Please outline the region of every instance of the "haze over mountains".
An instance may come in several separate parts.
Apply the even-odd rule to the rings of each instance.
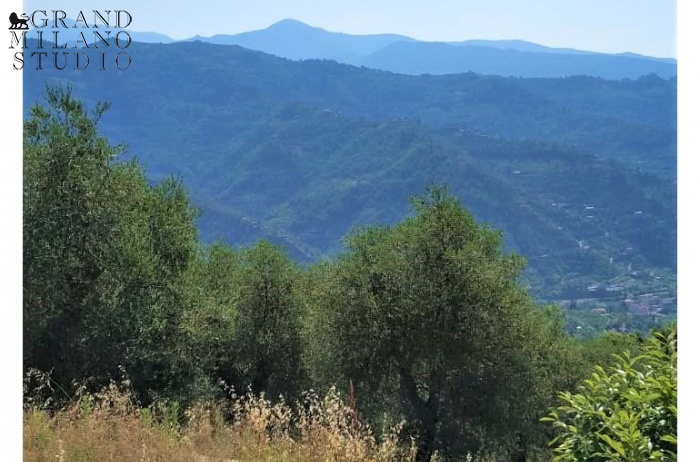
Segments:
[[[565,48],[554,48],[520,40],[468,40],[456,42],[427,42],[396,34],[355,35],[328,31],[291,19],[284,19],[265,29],[229,35],[217,34],[207,37],[195,36],[185,41],[201,41],[215,44],[234,45],[290,59],[329,59],[343,63],[407,74],[446,74],[468,72],[493,75],[528,77],[557,77],[577,75],[586,75],[611,79],[635,78],[649,74],[656,74],[664,79],[677,75],[676,59],[650,57],[632,53],[608,54]],[[154,43],[171,43],[176,41],[165,35],[151,32],[129,32],[135,41]]]

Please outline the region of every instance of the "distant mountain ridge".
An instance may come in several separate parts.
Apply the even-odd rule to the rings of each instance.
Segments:
[[[565,48],[555,48],[521,40],[468,40],[456,42],[428,42],[401,35],[391,34],[356,35],[329,31],[291,19],[284,19],[265,29],[230,35],[218,34],[208,37],[196,36],[186,40],[228,45],[236,45],[289,59],[330,59],[342,63],[362,66],[406,74],[445,74],[471,72],[494,75],[528,77],[562,77],[574,75],[587,75],[610,79],[635,78],[649,74],[656,74],[665,79],[677,75],[676,59],[650,57],[632,53],[611,54]]]
[[[355,64],[361,59],[394,43],[405,41],[416,41],[411,38],[395,34],[353,35],[343,33],[329,32],[321,28],[309,26],[299,21],[291,19],[285,19],[263,30],[253,31],[233,35],[217,34],[210,37],[193,37],[187,41],[198,40],[215,44],[236,45],[290,59],[332,59],[344,63]]]
[[[483,46],[501,49],[509,49],[528,52],[542,52],[564,54],[594,54],[597,52],[586,51],[569,48],[550,47],[522,40],[495,40],[471,39],[457,42],[444,42],[452,45],[465,46]]]
[[[153,43],[172,43],[177,41],[164,34],[153,32],[147,32],[129,31],[130,36],[133,40],[138,42]]]
[[[74,19],[70,18],[66,18],[62,21],[68,26],[59,30],[59,45],[70,42],[82,41],[81,34],[82,33],[88,44],[92,44],[94,39],[93,32],[96,32],[106,38],[110,35],[114,37],[118,31],[123,30],[128,33],[132,41],[147,43],[173,43],[178,41],[164,34],[150,31],[134,31],[129,28],[123,29],[109,28],[101,27],[96,29],[91,27],[85,27],[84,23],[79,23]],[[52,34],[49,32],[44,34],[44,40],[50,41]],[[30,30],[27,36],[29,40],[37,37]],[[110,30],[110,34],[105,33]]]
[[[593,53],[535,52],[481,45],[466,45],[456,46],[444,43],[412,42],[396,42],[364,58],[360,63],[365,66],[408,75],[433,74],[437,75],[470,72],[488,75],[547,78],[551,78],[581,75],[617,80],[625,78],[634,79],[647,74],[655,74],[665,78],[676,76],[676,66],[673,64],[635,57]]]
[[[328,31],[293,19],[284,19],[264,29],[234,34],[216,34],[209,37],[196,36],[183,40],[176,40],[161,33],[126,30],[134,42],[167,43],[199,41],[220,45],[235,45],[292,60],[325,59],[347,64],[411,75],[431,74],[440,75],[471,72],[487,75],[548,78],[581,75],[611,79],[635,79],[644,75],[655,74],[663,78],[669,78],[677,75],[676,59],[651,57],[633,53],[610,54],[566,48],[555,48],[521,40],[483,40],[475,39],[453,42],[428,42],[397,34],[381,34],[359,35]],[[70,28],[62,31],[62,39],[68,41],[80,40],[80,32],[86,32],[80,27],[73,29],[74,19],[65,19]]]

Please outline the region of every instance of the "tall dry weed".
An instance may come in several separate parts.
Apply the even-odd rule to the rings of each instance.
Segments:
[[[176,403],[161,403],[142,410],[134,400],[127,380],[119,384],[111,384],[100,392],[91,394],[81,389],[65,408],[52,412],[42,407],[39,401],[25,403],[24,424],[24,461],[102,462],[111,461],[167,462],[281,461],[387,462],[415,460],[416,446],[403,444],[398,437],[402,428],[400,423],[378,438],[369,426],[358,421],[356,410],[344,402],[338,391],[334,388],[322,396],[312,391],[305,393],[299,402],[288,404],[281,399],[274,403],[265,396],[256,396],[249,391],[240,395],[233,395],[226,403],[201,403],[186,410],[182,423],[174,417],[179,414]]]

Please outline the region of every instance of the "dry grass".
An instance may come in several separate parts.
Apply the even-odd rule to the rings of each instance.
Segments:
[[[300,461],[373,461],[380,462],[414,460],[416,447],[398,444],[399,425],[377,439],[368,426],[358,423],[352,411],[333,388],[323,397],[309,391],[302,401],[292,406],[282,403],[274,405],[267,399],[249,394],[234,397],[227,406],[209,404],[197,406],[185,412],[186,422],[178,425],[174,417],[176,410],[173,406],[162,405],[149,409],[141,409],[134,404],[129,394],[114,385],[96,395],[83,395],[62,411],[51,414],[35,406],[28,406],[24,414],[24,461],[94,462],[123,461],[156,462]]]

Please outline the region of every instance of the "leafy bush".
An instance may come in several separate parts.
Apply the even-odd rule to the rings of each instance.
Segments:
[[[597,366],[591,378],[585,381],[576,395],[566,392],[559,394],[564,404],[540,420],[552,423],[559,431],[559,435],[550,443],[555,446],[555,461],[628,461],[677,460],[677,334],[675,325],[653,334],[643,346],[644,353],[634,358],[627,351],[622,355],[614,355],[618,362],[608,369]]]

